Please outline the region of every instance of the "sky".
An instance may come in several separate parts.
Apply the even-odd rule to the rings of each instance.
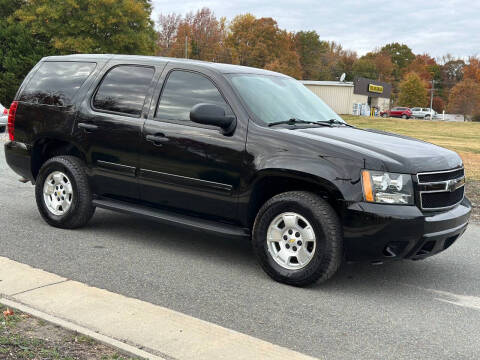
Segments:
[[[449,53],[456,57],[465,58],[472,55],[480,55],[480,0],[410,0],[398,1],[366,0],[316,0],[254,0],[232,1],[211,0],[207,1],[190,1],[152,0],[154,10],[152,15],[155,20],[160,13],[167,14],[173,12],[183,14],[208,6],[218,18],[224,16],[229,20],[238,14],[251,13],[257,17],[273,17],[281,28],[291,31],[316,30],[321,39],[338,42],[345,48],[356,51],[361,55],[392,42],[406,43],[417,54],[427,53],[436,58]]]

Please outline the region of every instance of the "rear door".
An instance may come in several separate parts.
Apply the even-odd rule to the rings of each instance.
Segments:
[[[235,110],[235,100],[221,76],[202,68],[184,65],[180,66],[171,64],[164,71],[163,80],[155,93],[151,111],[145,125],[140,148],[140,163],[139,178],[142,200],[154,205],[218,218],[235,219],[237,206],[236,199],[240,182],[245,147],[247,119],[240,116]],[[226,113],[237,117],[237,126],[234,133],[228,136],[222,134],[219,128],[197,124],[190,121],[189,114],[192,107],[199,103],[208,103],[222,106]]]
[[[138,183],[136,177],[136,168],[138,164],[138,147],[144,121],[148,111],[144,105],[149,102],[155,81],[164,66],[156,67],[148,64],[126,63],[116,61],[108,64],[107,69],[100,81],[96,81],[83,101],[77,120],[77,132],[87,156],[87,161],[92,184],[95,193],[99,195],[130,199],[139,199]]]

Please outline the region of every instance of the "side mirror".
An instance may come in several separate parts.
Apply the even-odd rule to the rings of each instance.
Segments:
[[[196,123],[207,125],[211,125],[219,127],[222,129],[222,133],[226,135],[231,134],[235,128],[236,124],[236,120],[234,116],[227,116],[223,107],[217,105],[204,103],[201,103],[194,106],[190,112],[190,120]]]

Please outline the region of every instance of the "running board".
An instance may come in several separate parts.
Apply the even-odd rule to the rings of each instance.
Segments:
[[[127,203],[128,202],[106,199],[93,199],[93,205],[97,207],[114,211],[127,214],[132,214],[136,215],[160,222],[172,224],[201,231],[206,231],[232,237],[249,237],[250,235],[248,229],[236,226],[190,216],[168,211],[161,209],[156,209],[140,205]]]

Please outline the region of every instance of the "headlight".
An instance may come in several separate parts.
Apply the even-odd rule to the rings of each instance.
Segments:
[[[393,204],[414,204],[413,187],[411,175],[405,174],[389,173],[376,171],[362,170],[362,180],[364,199],[369,202]]]

